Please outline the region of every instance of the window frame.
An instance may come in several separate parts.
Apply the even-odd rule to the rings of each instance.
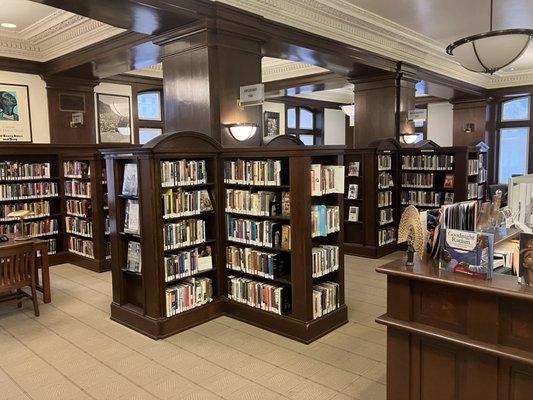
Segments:
[[[495,161],[493,181],[499,184],[500,170],[500,151],[501,133],[502,129],[515,128],[527,128],[529,132],[528,139],[529,146],[528,147],[528,155],[527,159],[528,161],[527,174],[533,174],[533,114],[533,94],[521,94],[514,96],[506,97],[502,99],[497,103],[494,145],[495,143],[495,150],[494,157]],[[502,121],[503,105],[506,101],[513,100],[522,97],[529,97],[529,120],[510,120]]]
[[[292,105],[287,105],[285,108],[285,113],[286,121],[288,121],[288,115],[290,109],[295,109],[295,118],[296,128],[288,128],[288,122],[286,124],[286,135],[292,135],[300,139],[300,135],[313,135],[313,145],[321,145],[323,142],[323,130],[321,127],[320,112],[315,109],[306,106]],[[304,129],[300,127],[300,111],[302,109],[312,113],[313,119],[313,129]]]
[[[531,120],[531,103],[532,99],[530,95],[521,95],[519,96],[514,96],[516,97],[506,99],[501,101],[501,113],[499,118],[499,122],[503,123],[514,122],[526,122]],[[504,104],[509,102],[514,101],[521,99],[522,98],[529,98],[529,100],[528,115],[526,119],[509,119],[503,120],[503,112]]]

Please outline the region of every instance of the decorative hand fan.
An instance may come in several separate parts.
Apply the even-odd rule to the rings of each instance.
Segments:
[[[406,265],[410,266],[414,265],[414,252],[416,251],[421,259],[424,252],[424,241],[423,228],[420,219],[420,215],[416,207],[410,204],[403,212],[401,218],[398,231],[398,243],[402,243],[407,242],[408,246],[407,253],[407,260]]]

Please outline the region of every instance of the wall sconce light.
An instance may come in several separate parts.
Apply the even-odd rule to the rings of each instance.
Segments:
[[[413,120],[406,119],[402,124],[401,122],[400,131],[400,139],[403,143],[407,144],[411,144],[415,143],[419,135],[415,133],[415,128]]]
[[[474,132],[475,128],[475,124],[473,123],[466,123],[463,127],[463,131],[466,133],[470,133]]]
[[[242,123],[238,124],[231,124],[227,125],[228,128],[231,134],[236,140],[241,141],[245,141],[253,137],[257,131],[259,125],[250,123]]]

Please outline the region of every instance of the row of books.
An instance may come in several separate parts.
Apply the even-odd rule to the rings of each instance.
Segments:
[[[139,242],[135,241],[129,241],[128,243],[125,270],[136,273],[141,273],[142,269],[141,246]]]
[[[392,168],[392,157],[389,155],[378,155],[377,157],[378,167],[378,171],[382,171],[389,170]]]
[[[340,166],[336,165],[331,165],[311,164],[310,178],[311,190],[311,196],[319,196],[324,194],[337,193],[344,193],[345,169],[343,165]]]
[[[91,216],[91,202],[87,200],[66,199],[66,211],[69,215],[78,217],[87,218]]]
[[[91,183],[86,181],[70,180],[65,180],[65,194],[68,196],[87,198],[90,198],[91,194]]]
[[[479,183],[483,183],[487,181],[487,170],[484,168],[480,168],[479,170],[477,182]]]
[[[340,287],[338,283],[328,281],[317,285],[313,286],[313,318],[318,318],[324,315],[333,311],[339,307],[340,295]]]
[[[224,161],[224,182],[230,184],[274,186],[278,186],[282,185],[282,178],[281,174],[282,170],[282,164],[281,160],[274,160],[270,159],[266,160],[245,160],[239,159],[235,161]]]
[[[393,175],[387,172],[383,172],[378,175],[378,188],[381,189],[386,189],[394,186]]]
[[[248,278],[233,276],[228,276],[228,297],[232,300],[246,304],[252,307],[258,308],[266,311],[275,313],[280,315],[290,309],[290,299],[289,292],[285,287],[281,286],[253,280]]]
[[[479,194],[478,192],[478,188],[482,188],[480,189],[483,190],[483,187],[478,185],[477,182],[475,183],[468,183],[467,186],[467,198],[468,200],[473,199],[477,199]]]
[[[379,210],[379,224],[382,225],[389,223],[394,221],[394,209],[392,208],[387,208]]]
[[[312,277],[317,278],[338,270],[339,266],[339,247],[331,245],[320,245],[322,246],[312,248]]]
[[[57,252],[57,239],[53,238],[47,240],[48,250],[48,254],[51,255],[56,254]]]
[[[0,180],[20,180],[31,179],[50,178],[50,163],[24,163],[12,161],[0,162]]]
[[[393,199],[393,192],[391,191],[380,191],[382,192],[378,192],[378,207],[383,207],[392,205]]]
[[[189,278],[174,286],[166,288],[166,311],[167,317],[170,317],[180,313],[206,304],[212,301],[213,291],[212,284],[212,280],[208,278]]]
[[[433,188],[434,184],[434,174],[430,173],[402,173],[402,186],[412,187],[417,188]]]
[[[467,166],[468,170],[468,175],[477,175],[479,170],[479,160],[477,159],[469,159],[468,162]]]
[[[212,250],[210,246],[203,246],[188,250],[182,251],[176,254],[165,256],[165,281],[168,282],[178,279],[185,278],[197,273],[213,269]]]
[[[42,201],[32,202],[18,203],[4,204],[0,205],[0,221],[18,221],[18,218],[8,217],[10,213],[21,210],[27,210],[33,213],[31,216],[26,217],[26,219],[35,218],[45,217],[50,215],[50,202],[46,200],[40,200]]]
[[[226,251],[226,264],[227,268],[236,271],[241,271],[250,274],[256,275],[265,278],[274,279],[288,273],[288,266],[285,258],[282,254],[263,251],[247,247],[233,246],[227,246]]]
[[[401,196],[401,201],[402,205],[410,205],[430,207],[433,206],[438,207],[444,203],[444,192],[424,191],[402,191]]]
[[[453,170],[454,166],[454,155],[402,155],[402,169],[406,170],[410,169],[433,170]]]
[[[34,237],[46,236],[47,235],[57,234],[59,229],[59,224],[57,219],[47,219],[35,221],[28,221],[23,223],[23,234]],[[0,234],[21,234],[20,229],[20,224],[0,224]]]
[[[163,218],[167,219],[179,217],[197,215],[203,212],[214,210],[213,208],[209,193],[206,189],[188,191],[180,189],[176,190],[168,189],[162,194],[163,208]]]
[[[226,216],[227,239],[236,242],[258,246],[274,248],[280,248],[284,250],[290,250],[291,243],[290,236],[290,225],[283,224],[278,222],[268,221],[262,221],[243,218],[236,218],[227,214]]]
[[[391,226],[378,230],[378,245],[381,246],[392,242],[396,240],[396,232],[394,227]]]
[[[76,217],[67,216],[65,219],[65,228],[67,233],[71,233],[90,238],[94,237],[93,236],[93,223],[90,221]]]
[[[68,161],[63,163],[64,169],[64,173],[65,177],[70,178],[86,178],[90,176],[90,166],[88,162],[78,161]]]
[[[339,206],[313,205],[311,208],[311,225],[312,237],[325,236],[331,233],[338,232],[340,229],[340,217]]]
[[[226,212],[230,212],[244,214],[259,216],[290,216],[290,192],[282,192],[281,194],[271,191],[263,191],[253,192],[250,190],[226,189]]]
[[[205,184],[207,183],[206,160],[192,160],[180,159],[182,160],[168,161],[161,161],[160,165],[161,173],[161,183],[162,187],[181,186]]]
[[[87,257],[94,258],[94,250],[93,241],[91,240],[82,239],[78,237],[72,236],[68,236],[67,241],[68,250],[73,253]]]
[[[189,219],[173,223],[167,223],[163,225],[164,248],[166,250],[171,250],[203,243],[206,241],[206,221],[199,219]]]
[[[47,197],[54,197],[58,195],[58,184],[55,182],[32,182],[30,183],[4,184],[0,185],[0,200],[12,200],[27,199]]]

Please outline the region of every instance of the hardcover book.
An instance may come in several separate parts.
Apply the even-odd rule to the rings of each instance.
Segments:
[[[139,234],[139,204],[137,200],[127,200],[124,223],[124,232],[134,234]]]
[[[494,246],[494,238],[493,234],[451,229],[443,229],[440,236],[441,240],[440,245],[439,267],[449,271],[463,274],[482,279],[491,279],[493,272]]]
[[[197,270],[200,271],[209,270],[213,268],[212,257],[212,253],[211,246],[206,246],[204,247],[199,247],[198,250],[198,259]]]
[[[128,244],[127,258],[126,267],[127,270],[138,273],[141,272],[142,267],[141,258],[141,254],[140,243],[132,241],[131,240]]]
[[[137,165],[133,163],[129,163],[124,166],[124,172],[122,192],[123,195],[132,196],[138,196],[138,186],[137,169]]]
[[[204,190],[201,190],[199,195],[200,197],[200,211],[202,212],[209,211],[213,210],[213,208],[209,193],[206,189],[202,189]]]

